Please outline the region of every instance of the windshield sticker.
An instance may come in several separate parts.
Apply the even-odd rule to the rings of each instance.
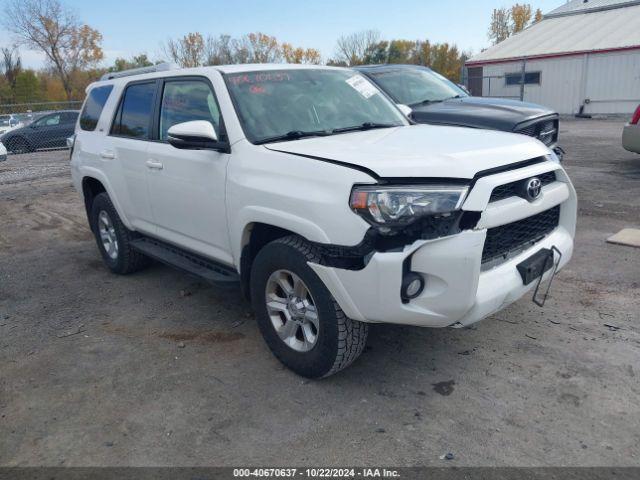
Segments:
[[[346,82],[366,99],[368,99],[374,95],[378,93],[378,90],[369,82],[363,77],[359,75],[356,75],[346,80]]]

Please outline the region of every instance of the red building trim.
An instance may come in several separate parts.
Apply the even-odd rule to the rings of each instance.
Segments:
[[[524,57],[513,57],[504,59],[469,61],[464,65],[471,67],[495,64],[508,63],[520,61],[525,57],[527,61],[534,60],[556,58],[575,56],[580,56],[586,54],[602,54],[607,53],[640,50],[640,45],[634,46],[615,48],[596,50],[590,50],[571,52],[552,54],[536,55]]]

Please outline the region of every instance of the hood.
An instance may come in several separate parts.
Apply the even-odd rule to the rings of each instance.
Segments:
[[[435,123],[491,129],[506,131],[512,131],[518,124],[551,115],[557,115],[554,111],[542,106],[535,104],[506,99],[474,97],[466,97],[458,99],[453,99],[442,102],[413,107],[412,119],[420,123]]]
[[[369,170],[379,177],[391,178],[398,177],[409,178],[442,177],[470,179],[479,171],[500,167],[546,155],[550,152],[542,143],[529,137],[508,133],[457,127],[422,125],[413,125],[401,127],[355,132],[324,137],[315,137],[293,141],[273,143],[264,146],[271,150],[353,165],[358,168]]]

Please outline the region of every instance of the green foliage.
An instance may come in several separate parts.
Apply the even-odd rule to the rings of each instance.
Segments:
[[[149,60],[147,54],[142,53],[136,56],[133,56],[131,60],[129,60],[122,58],[117,58],[115,61],[113,66],[109,67],[108,72],[116,72],[136,68],[149,67],[155,64]]]
[[[33,70],[23,70],[17,75],[14,90],[14,99],[16,103],[23,103],[36,101],[40,101],[40,84],[38,78]]]

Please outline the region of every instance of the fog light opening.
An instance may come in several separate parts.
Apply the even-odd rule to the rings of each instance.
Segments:
[[[422,276],[416,273],[410,272],[404,276],[401,292],[402,298],[405,301],[407,301],[415,298],[421,294],[424,288],[424,280]]]

